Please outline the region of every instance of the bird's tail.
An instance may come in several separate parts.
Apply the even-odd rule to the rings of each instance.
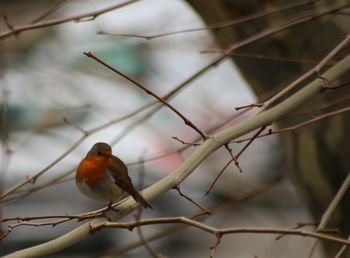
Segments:
[[[144,198],[137,190],[135,190],[132,195],[133,199],[137,202],[141,204],[144,208],[149,208],[153,209],[152,207]]]

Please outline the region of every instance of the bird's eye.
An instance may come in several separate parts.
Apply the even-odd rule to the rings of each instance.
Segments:
[[[97,155],[103,155],[103,153],[99,151],[98,150]]]

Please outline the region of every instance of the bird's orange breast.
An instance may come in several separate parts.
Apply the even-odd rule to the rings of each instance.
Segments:
[[[99,183],[106,175],[109,166],[111,162],[112,161],[108,158],[96,156],[89,156],[82,160],[79,165],[76,174],[76,181],[79,182],[84,182],[91,186],[93,186]]]

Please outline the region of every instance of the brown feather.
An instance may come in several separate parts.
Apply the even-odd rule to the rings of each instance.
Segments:
[[[112,155],[109,156],[114,160],[112,161],[109,167],[109,172],[110,170],[111,174],[115,180],[115,183],[121,188],[132,196],[135,201],[141,204],[144,208],[148,207],[152,209],[152,207],[143,197],[133,186],[132,181],[128,174],[128,170],[126,166],[123,161],[122,161],[118,158]]]

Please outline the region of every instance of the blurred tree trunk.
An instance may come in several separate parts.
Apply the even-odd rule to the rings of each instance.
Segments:
[[[296,133],[287,133],[280,135],[281,145],[284,151],[290,175],[298,191],[307,205],[316,221],[320,220],[322,215],[350,170],[350,143],[349,139],[350,125],[350,112],[332,117],[302,128]],[[295,59],[306,59],[319,61],[338,44],[350,29],[350,20],[348,16],[337,14],[332,14],[320,19],[316,19],[302,24],[257,42],[240,50],[238,54],[245,53]],[[232,59],[259,98],[262,99],[272,94],[292,80],[313,66],[313,64],[283,62],[238,56],[234,56]],[[297,1],[277,0],[187,0],[207,24],[217,23],[263,11],[268,11],[285,4],[292,3]],[[346,1],[322,1],[316,5],[311,4],[282,12],[232,27],[213,31],[219,45],[224,48],[234,43],[253,35],[258,32],[275,26],[291,18],[322,8],[327,8]],[[350,229],[350,190],[346,194],[328,226],[338,228],[344,236],[348,236]],[[322,107],[345,96],[350,96],[349,86],[335,91],[325,91],[301,107],[298,112]],[[280,121],[278,127],[284,127],[305,120],[306,116],[294,116]],[[326,247],[328,257],[332,257],[341,246]],[[340,78],[335,84],[350,81],[350,74],[346,78]],[[335,110],[347,104],[342,102],[334,108]],[[349,253],[343,257],[350,257]]]

